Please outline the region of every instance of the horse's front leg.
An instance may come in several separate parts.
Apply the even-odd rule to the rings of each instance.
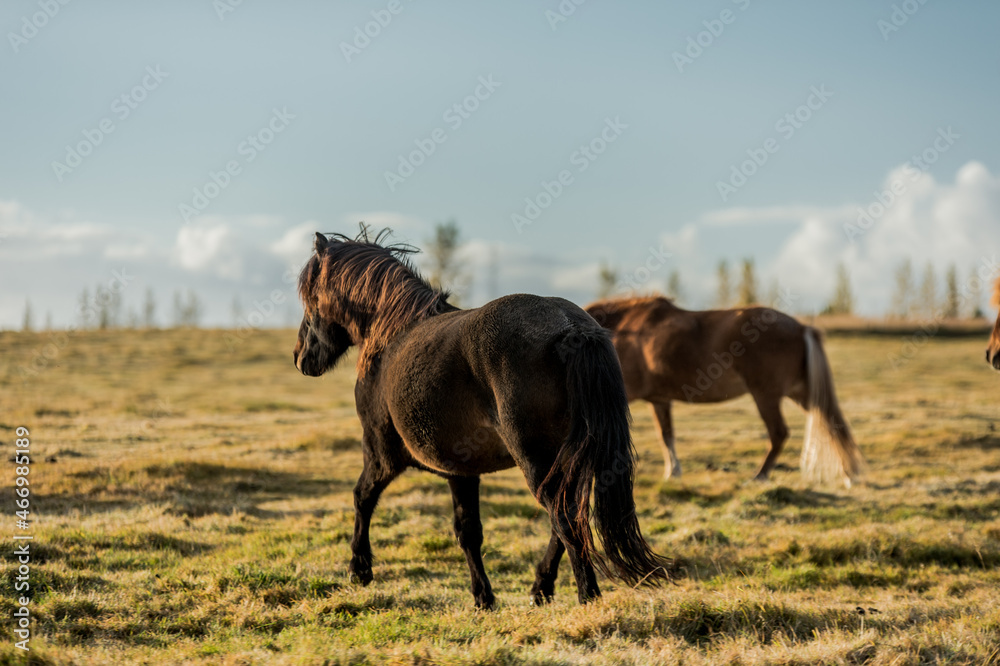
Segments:
[[[387,470],[384,466],[371,462],[371,456],[366,455],[365,465],[354,491],[355,519],[354,533],[351,546],[352,556],[349,567],[352,580],[368,586],[373,580],[371,547],[369,535],[371,519],[381,494],[400,472],[392,470]]]
[[[460,545],[464,553],[470,570],[472,591],[477,607],[484,609],[493,609],[495,598],[483,564],[481,549],[483,541],[483,535],[479,504],[479,494],[480,478],[476,477],[450,477],[448,481],[452,494],[454,510],[454,528]]]

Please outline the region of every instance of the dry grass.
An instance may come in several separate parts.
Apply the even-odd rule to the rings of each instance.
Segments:
[[[888,362],[903,344],[898,338],[833,337],[828,343],[843,404],[871,466],[867,483],[852,490],[805,487],[795,470],[804,418],[787,405],[794,437],[770,485],[747,483],[765,451],[764,428],[748,399],[716,407],[680,407],[675,411],[685,479],[666,483],[649,408],[636,405],[635,436],[641,459],[636,495],[644,531],[660,552],[688,560],[690,577],[677,586],[637,591],[603,580],[604,599],[580,608],[565,564],[552,607],[529,608],[527,594],[549,527],[516,470],[488,477],[484,482],[485,557],[501,607],[493,613],[474,612],[464,560],[451,534],[450,500],[445,482],[427,474],[409,472],[388,490],[373,520],[376,583],[366,589],[352,586],[345,575],[353,520],[351,489],[361,466],[360,429],[354,415],[351,364],[320,380],[301,377],[291,365],[292,331],[260,331],[232,347],[219,331],[77,332],[47,350],[52,357],[25,381],[20,370],[46,349],[49,334],[0,333],[0,440],[9,445],[16,425],[29,426],[36,448],[31,475],[36,514],[34,663],[368,664],[651,664],[1000,664],[1000,412],[998,382],[982,360],[983,339],[933,339],[896,370]],[[0,663],[21,663],[10,641],[0,647]],[[13,514],[12,489],[5,484],[0,497]],[[11,590],[13,566],[4,561],[5,588]],[[6,594],[0,612],[10,619],[12,595]]]

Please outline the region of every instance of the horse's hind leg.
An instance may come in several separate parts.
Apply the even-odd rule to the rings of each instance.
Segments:
[[[675,450],[675,440],[671,410],[671,405],[669,401],[664,403],[653,403],[654,412],[659,426],[663,447],[663,454],[665,466],[664,478],[668,479],[672,477],[681,478],[681,466]]]
[[[553,529],[548,547],[545,554],[536,569],[536,578],[531,591],[532,604],[539,606],[551,602],[554,596],[554,590],[560,561],[565,551],[565,546],[555,530]]]
[[[539,495],[539,490],[551,464],[537,464],[524,470],[530,489],[548,511],[552,528],[552,537],[545,555],[537,570],[535,583],[532,588],[532,598],[537,600],[539,592],[544,600],[546,590],[554,590],[554,583],[563,550],[568,554],[578,589],[578,597],[581,604],[601,596],[592,562],[579,538],[574,536],[573,521],[577,511],[576,503],[569,497],[567,501],[556,503],[555,498],[545,495]]]
[[[382,492],[399,473],[371,463],[366,459],[365,465],[354,491],[355,513],[355,527],[351,546],[352,556],[349,567],[352,579],[366,586],[373,581],[372,556],[369,534],[372,515]]]
[[[758,482],[767,480],[789,436],[788,428],[780,408],[781,396],[775,396],[754,393],[754,398],[760,414],[766,425],[771,442],[770,449],[760,469],[755,477]]]
[[[480,479],[476,477],[451,477],[448,481],[452,494],[454,510],[454,528],[460,545],[464,553],[470,570],[472,591],[477,608],[492,609],[496,601],[484,567],[481,552],[483,536],[479,504],[479,491]]]
[[[577,539],[571,526],[572,516],[576,514],[575,506],[559,512],[550,509],[550,515],[554,523],[560,526],[556,529],[566,548],[577,585],[579,603],[584,604],[601,596],[592,562],[584,547],[584,544]]]

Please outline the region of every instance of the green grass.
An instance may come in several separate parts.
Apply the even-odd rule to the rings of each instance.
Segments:
[[[353,521],[352,487],[361,468],[360,427],[354,413],[352,363],[319,380],[301,377],[289,363],[294,331],[260,331],[232,346],[221,331],[75,332],[58,341],[55,357],[40,361],[52,335],[0,332],[0,441],[9,444],[18,425],[32,429],[33,576],[33,663],[380,664],[1000,664],[1000,378],[982,362],[983,339],[934,339],[900,369],[891,364],[903,341],[890,336],[833,337],[828,344],[841,399],[871,469],[865,483],[849,489],[803,485],[796,469],[805,417],[790,403],[785,408],[793,434],[771,484],[749,483],[767,448],[763,427],[749,398],[713,407],[677,406],[674,413],[684,479],[662,482],[662,460],[649,407],[633,404],[639,465],[635,496],[644,533],[659,552],[686,560],[688,577],[673,587],[636,590],[602,579],[603,599],[580,608],[568,564],[563,564],[554,605],[529,607],[527,593],[548,538],[548,522],[515,469],[483,479],[484,557],[500,606],[492,613],[474,611],[465,561],[452,534],[451,502],[446,482],[426,473],[408,472],[388,489],[374,517],[375,582],[367,588],[352,585],[346,572]],[[25,663],[10,641],[0,646],[0,664]],[[1,584],[11,591],[17,573],[7,554]],[[10,619],[15,603],[10,593],[0,598],[0,613]],[[14,507],[9,480],[0,489],[0,503]]]

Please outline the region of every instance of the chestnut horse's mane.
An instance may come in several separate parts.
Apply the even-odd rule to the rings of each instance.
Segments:
[[[318,308],[321,315],[344,326],[359,347],[358,370],[360,376],[368,370],[374,358],[383,351],[394,335],[411,323],[455,308],[447,303],[448,294],[434,289],[422,278],[406,256],[419,251],[411,246],[382,244],[392,230],[384,229],[371,238],[367,226],[362,225],[361,233],[353,239],[340,234],[329,234],[330,241],[321,252],[314,253],[301,272],[298,287],[299,295],[307,313]]]
[[[991,300],[991,305],[996,309],[1000,309],[1000,278],[998,278],[995,284],[993,294]]]

